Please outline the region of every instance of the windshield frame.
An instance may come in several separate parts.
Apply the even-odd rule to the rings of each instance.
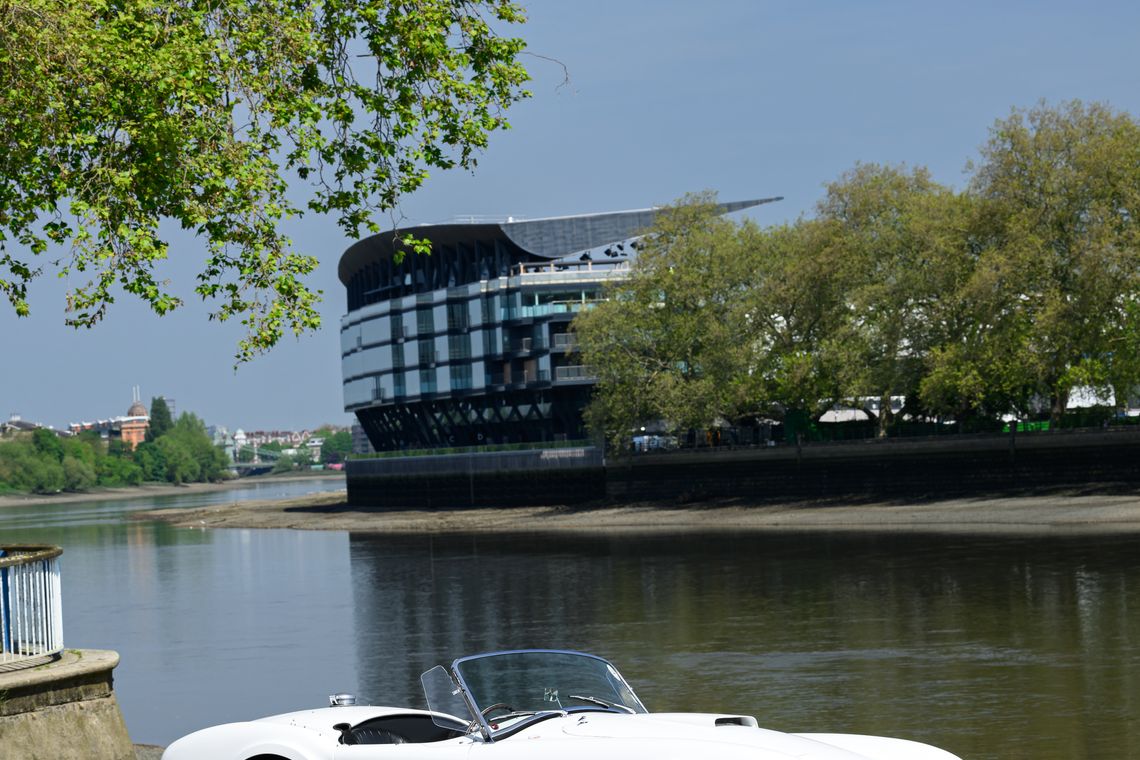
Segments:
[[[507,737],[536,722],[557,716],[565,716],[572,712],[591,711],[646,713],[648,712],[632,688],[612,663],[602,657],[578,651],[554,649],[517,649],[497,651],[473,655],[457,659],[451,664],[450,673],[462,691],[484,738],[490,742]],[[475,693],[463,675],[462,668],[464,664],[508,655],[552,655],[578,657],[594,661],[603,665],[611,676],[624,688],[628,696],[622,703],[623,709],[606,707],[595,704],[575,705],[572,709],[559,705],[559,709],[541,710],[521,717],[501,729],[481,712],[491,705],[480,705]],[[631,699],[634,704],[624,704]]]

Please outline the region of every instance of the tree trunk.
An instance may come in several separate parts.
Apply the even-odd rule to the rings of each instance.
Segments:
[[[891,398],[889,392],[884,392],[880,399],[878,421],[878,438],[884,438],[888,437],[888,428],[892,420]]]
[[[1058,426],[1066,409],[1070,393],[1068,389],[1062,391],[1060,390],[1055,391],[1052,398],[1052,404],[1050,422],[1050,430]]]

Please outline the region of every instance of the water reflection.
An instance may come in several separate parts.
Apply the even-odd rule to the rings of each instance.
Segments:
[[[725,710],[755,714],[766,725],[787,730],[836,730],[904,736],[943,745],[972,760],[986,758],[1050,760],[1140,756],[1140,664],[1140,579],[1134,539],[1015,540],[839,535],[622,538],[389,538],[355,535],[350,538],[360,690],[378,701],[421,704],[417,676],[431,665],[477,651],[534,645],[586,649],[614,659],[651,710]]]
[[[312,493],[345,489],[344,478],[321,477],[259,482],[236,481],[233,487],[221,490],[201,491],[188,488],[186,493],[143,497],[134,494],[132,498],[74,502],[60,504],[40,503],[39,497],[31,497],[27,506],[12,506],[0,507],[0,538],[8,541],[10,536],[25,535],[51,536],[54,530],[68,530],[68,539],[82,538],[82,533],[70,530],[84,526],[120,525],[125,517],[136,511],[172,508],[195,508],[238,501],[287,499]]]
[[[138,742],[167,744],[179,736],[204,726],[320,704],[322,695],[355,688],[355,670],[351,661],[353,621],[347,533],[176,529],[166,524],[128,520],[129,512],[160,507],[192,507],[241,499],[285,498],[343,486],[343,481],[308,480],[162,498],[0,509],[0,541],[61,544],[65,645],[75,648],[115,649],[123,658],[115,673],[116,692],[131,738]]]
[[[969,760],[1075,760],[1140,757],[1140,570],[1135,539],[1032,540],[830,535],[766,536],[393,538],[332,532],[189,530],[127,519],[129,511],[157,505],[145,502],[72,504],[47,510],[0,509],[0,540],[62,544],[66,645],[115,649],[123,655],[115,686],[133,739],[163,744],[201,726],[319,705],[326,694],[351,690],[376,703],[423,704],[417,676],[432,665],[478,651],[531,646],[575,647],[614,659],[650,710],[709,710],[753,713],[766,725],[787,730],[840,730],[906,736],[946,746]],[[241,498],[277,498],[266,491],[196,495],[185,506]],[[316,484],[301,484],[281,497],[298,495]]]

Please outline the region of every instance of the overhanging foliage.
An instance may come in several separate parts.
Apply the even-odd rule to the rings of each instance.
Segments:
[[[509,0],[94,0],[77,4],[48,0],[0,1],[0,289],[18,315],[29,314],[28,283],[46,271],[86,282],[68,293],[66,322],[89,327],[103,318],[120,290],[138,296],[160,315],[182,304],[155,268],[170,252],[159,225],[168,220],[200,236],[207,250],[194,291],[212,303],[211,319],[239,318],[247,328],[236,355],[242,361],[273,346],[287,330],[298,334],[319,326],[319,296],[305,282],[318,263],[312,251],[296,251],[281,230],[282,221],[310,212],[332,215],[349,236],[378,228],[373,217],[422,185],[431,169],[473,166],[490,133],[507,126],[503,111],[523,96],[527,74],[517,60],[523,41],[500,34],[495,26],[523,22],[522,11]],[[295,177],[312,190],[306,200],[288,189]],[[43,260],[49,249],[69,251],[57,260]]]

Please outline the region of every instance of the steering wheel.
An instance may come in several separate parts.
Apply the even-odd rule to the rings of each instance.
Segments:
[[[508,712],[513,712],[513,708],[509,705],[505,703],[495,703],[483,709],[481,713],[483,717],[488,717],[493,712],[497,710],[504,710]]]

